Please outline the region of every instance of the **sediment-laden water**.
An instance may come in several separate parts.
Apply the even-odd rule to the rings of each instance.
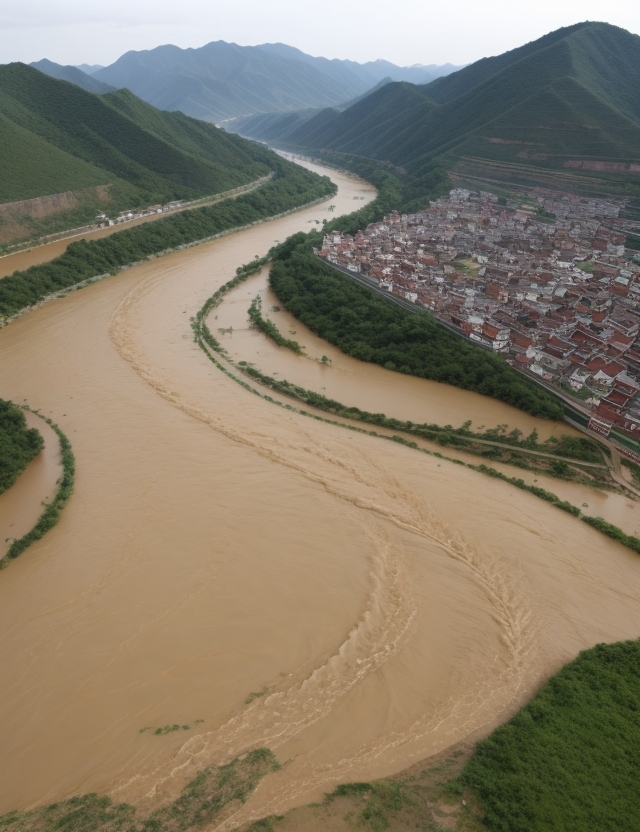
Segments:
[[[265,779],[249,802],[220,828],[313,799],[339,781],[384,776],[497,722],[525,700],[548,675],[586,646],[640,635],[640,558],[568,515],[503,483],[402,446],[348,431],[279,408],[246,391],[215,368],[193,341],[189,319],[236,268],[311,222],[356,209],[372,190],[354,178],[332,173],[341,189],[327,204],[146,264],[47,304],[0,330],[2,396],[40,408],[60,425],[72,442],[77,464],[76,490],[58,525],[0,575],[0,660],[3,682],[0,692],[0,811],[8,811],[94,789],[148,807],[173,796],[198,769],[266,744],[288,765]],[[224,345],[243,353],[255,347],[255,365],[369,410],[419,421],[508,425],[547,434],[550,426],[482,397],[339,358],[328,345],[309,342],[308,355],[333,357],[333,367],[287,354],[246,329],[242,311],[261,286],[250,282],[213,315],[235,323]],[[192,727],[160,736],[141,729],[175,724]]]

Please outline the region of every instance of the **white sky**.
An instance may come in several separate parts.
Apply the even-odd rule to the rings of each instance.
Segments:
[[[217,39],[248,45],[270,42],[287,43],[313,55],[365,61],[383,58],[399,65],[442,63],[463,64],[519,46],[562,26],[586,20],[602,20],[640,34],[640,0],[452,0],[325,0],[315,3],[304,0],[128,0],[0,0],[0,64],[15,61],[31,62],[44,58],[63,64],[110,64],[126,51],[149,49],[168,42],[183,47],[198,47]]]

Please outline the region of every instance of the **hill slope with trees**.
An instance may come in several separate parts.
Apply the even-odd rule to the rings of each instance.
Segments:
[[[179,199],[192,199],[231,190],[271,173],[274,156],[264,148],[178,112],[161,112],[124,89],[102,95],[92,94],[71,83],[53,78],[23,64],[15,63],[0,67],[0,220],[11,218],[11,203],[55,195],[65,196],[51,212],[62,211],[58,225],[62,228],[80,225],[102,212],[112,213]],[[14,207],[19,217],[29,216],[33,206],[21,204]],[[41,205],[35,206],[34,215],[45,216]],[[0,242],[10,242],[0,225]]]
[[[420,86],[404,83],[388,84],[342,112],[331,110],[300,118],[298,124],[273,120],[245,119],[236,128],[244,135],[313,152],[323,152],[382,161],[403,170],[408,178],[418,178],[437,163],[466,180],[493,181],[548,185],[551,178],[557,187],[574,191],[640,193],[640,37],[606,23],[583,23],[557,31],[504,55],[482,60],[448,76]]]

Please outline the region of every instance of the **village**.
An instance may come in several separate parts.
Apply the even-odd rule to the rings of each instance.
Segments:
[[[419,213],[407,215],[394,213],[352,236],[338,233],[324,236],[322,249],[315,252],[330,263],[403,300],[424,307],[451,328],[485,348],[504,355],[510,365],[580,401],[590,414],[590,428],[607,437],[612,428],[636,440],[640,435],[640,263],[626,253],[627,228],[619,218],[625,200],[588,198],[535,189],[524,207],[509,206],[494,194],[457,189]]]

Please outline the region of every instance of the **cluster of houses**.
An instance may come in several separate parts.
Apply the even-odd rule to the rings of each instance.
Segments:
[[[608,435],[612,426],[631,436],[640,437],[640,265],[625,252],[626,232],[619,216],[624,200],[601,200],[537,190],[524,207],[509,207],[491,193],[455,189],[422,212],[409,215],[392,214],[352,236],[337,233],[325,236],[319,256],[349,272],[356,273],[380,289],[422,306],[470,339],[494,351],[505,354],[509,362],[526,373],[573,393],[592,411],[592,428]]]

